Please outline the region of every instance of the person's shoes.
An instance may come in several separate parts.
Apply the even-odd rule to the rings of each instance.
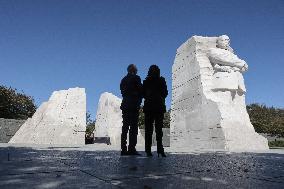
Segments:
[[[150,152],[146,152],[147,157],[152,157],[154,155]]]
[[[129,155],[128,151],[121,151],[121,156],[125,156]]]
[[[131,151],[128,151],[128,155],[140,156],[142,154],[139,153],[135,150]]]
[[[163,152],[157,152],[158,154],[158,158],[161,154],[162,157],[166,157],[165,153]]]

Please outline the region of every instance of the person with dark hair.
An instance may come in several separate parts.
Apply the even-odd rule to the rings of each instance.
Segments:
[[[157,145],[157,149],[158,157],[161,153],[162,157],[166,157],[163,146],[162,141],[163,134],[162,130],[163,126],[164,113],[166,112],[165,99],[167,97],[168,93],[167,87],[166,83],[165,78],[160,76],[160,68],[156,65],[152,65],[149,69],[148,74],[146,78],[143,82],[143,96],[145,100],[144,103],[143,111],[145,114],[145,151],[148,157],[153,156],[151,152],[152,141],[153,127],[155,121],[155,126]]]
[[[128,74],[121,80],[120,87],[121,93],[123,98],[121,106],[123,122],[121,137],[121,155],[140,155],[136,150],[137,139],[138,129],[138,123],[139,111],[142,100],[142,88],[141,79],[137,74],[137,68],[134,64],[130,64],[127,69]],[[128,150],[127,147],[127,139],[128,129],[129,131],[129,141]]]

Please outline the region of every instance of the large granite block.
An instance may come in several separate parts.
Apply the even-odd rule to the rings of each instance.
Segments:
[[[75,145],[79,144],[81,145],[85,144],[86,116],[86,98],[85,89],[81,88],[71,88],[67,90],[55,91],[50,98],[48,102],[44,102],[37,110],[33,116],[33,117],[28,119],[9,142],[10,143],[20,143],[43,144],[66,144]]]
[[[172,94],[171,117],[171,147],[178,149],[181,148],[189,150],[217,150],[240,151],[263,150],[268,149],[268,143],[265,138],[256,133],[251,123],[246,109],[245,98],[246,89],[244,83],[243,74],[248,68],[246,62],[234,54],[233,50],[229,45],[229,39],[226,35],[218,37],[208,37],[194,36],[179,47],[176,54],[175,61],[172,67]]]
[[[106,92],[101,95],[99,100],[96,118],[96,122],[95,137],[98,138],[110,138],[110,144],[113,145],[117,146],[120,148],[121,139],[122,125],[122,112],[120,108],[120,107],[122,100],[111,93]],[[137,145],[144,145],[144,139],[141,134],[140,129],[138,132],[137,141]]]

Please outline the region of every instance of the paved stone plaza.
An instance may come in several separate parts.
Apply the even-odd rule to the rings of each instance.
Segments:
[[[46,146],[28,147],[12,146],[8,144],[0,144],[0,189],[9,188],[143,188],[147,189],[152,188],[230,188],[284,188],[284,150],[272,150],[260,153],[230,153],[218,152],[177,154],[172,152],[167,148],[167,158],[158,158],[155,153],[154,158],[140,157],[121,157],[119,151],[116,151],[105,145],[90,145],[82,147],[50,147]]]

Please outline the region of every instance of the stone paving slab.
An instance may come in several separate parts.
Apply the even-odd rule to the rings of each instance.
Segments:
[[[211,174],[231,176],[237,176],[249,173],[251,175],[258,177],[258,175],[264,176],[277,177],[279,174],[284,176],[284,170],[279,168],[283,167],[280,161],[274,161],[281,157],[276,155],[266,154],[265,156],[256,154],[217,154],[213,153],[196,155],[182,154],[171,154],[166,158],[159,158],[155,157],[151,158],[143,157],[120,157],[118,152],[98,152],[92,154],[78,153],[77,157],[71,158],[63,161],[67,164],[71,164],[73,168],[91,172],[107,180],[110,179],[119,179],[154,175],[165,174],[188,173],[193,172],[197,173],[208,172]],[[264,166],[267,163],[272,166],[268,169]]]
[[[43,151],[38,151],[28,148],[12,148],[6,149],[0,148],[1,159],[0,160],[0,188],[45,188],[118,188],[113,185],[102,180],[100,180],[89,174],[73,168],[61,162],[60,160],[67,157],[58,157],[60,152],[51,150]],[[9,152],[10,158],[7,157],[3,154]]]
[[[154,157],[150,158],[144,156],[130,157],[132,156],[121,157],[120,152],[112,149],[107,149],[93,150],[79,147],[73,148],[42,147],[38,148],[24,147],[15,146],[11,147],[0,145],[0,188],[109,188],[196,188],[284,188],[284,155],[283,151],[270,151],[266,153],[226,153],[222,152],[190,153],[178,153],[168,152],[166,158],[158,158],[154,151]]]
[[[178,174],[174,175],[153,176],[134,179],[132,178],[120,180],[112,180],[112,184],[113,184],[122,188],[127,188],[131,185],[131,188],[174,188],[178,189],[180,188],[184,189],[193,188],[224,188],[270,188],[283,188],[283,184],[272,182],[263,182],[262,180],[258,180],[243,178],[231,178],[221,179],[221,178],[208,175],[204,176],[198,176],[190,174]]]
[[[21,174],[17,174],[0,176],[0,188],[25,188],[29,189],[34,188],[91,188],[118,188],[118,187],[95,178],[79,171],[75,172],[74,171],[70,172],[55,172],[37,173]]]

